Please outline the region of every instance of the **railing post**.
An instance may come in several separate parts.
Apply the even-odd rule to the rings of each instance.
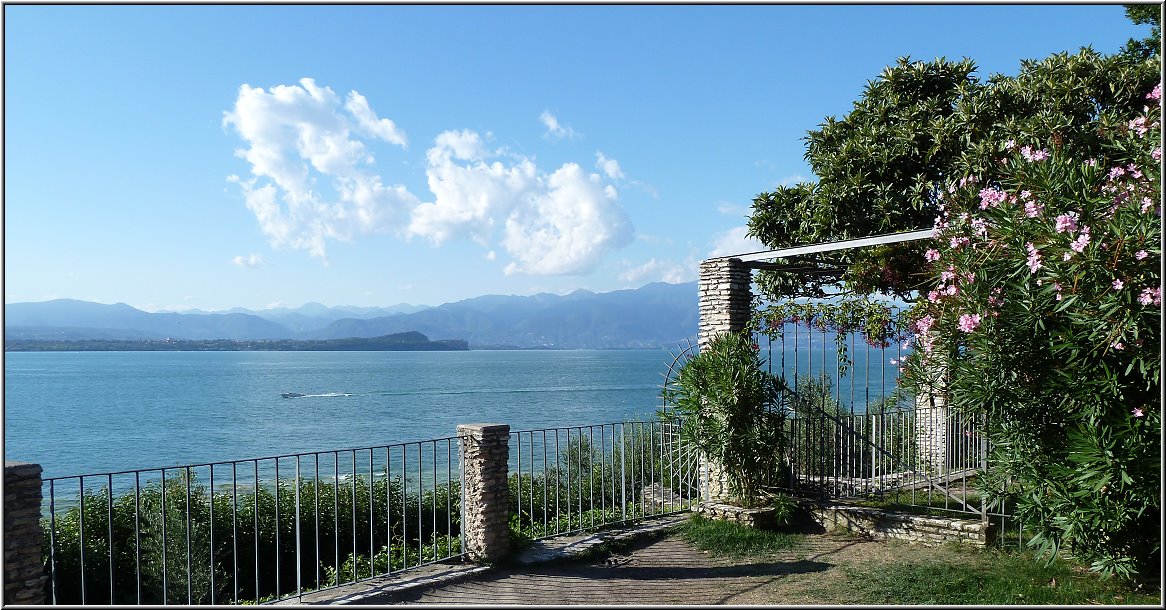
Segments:
[[[465,481],[463,493],[463,529],[466,553],[474,561],[497,562],[509,553],[509,537],[508,444],[510,426],[503,424],[461,424],[456,428],[461,444],[461,466]]]
[[[42,545],[43,535],[40,525],[40,514],[42,498],[42,468],[38,464],[10,461],[6,461],[4,472],[4,583],[3,605],[40,604],[46,603],[44,587],[46,578],[42,556]]]
[[[698,288],[700,318],[698,336],[698,344],[701,349],[706,348],[718,335],[728,332],[738,332],[747,328],[752,310],[751,269],[737,258],[708,259],[701,263]],[[703,492],[705,501],[720,498],[728,495],[728,486],[721,466],[702,455],[701,460],[707,483]]]

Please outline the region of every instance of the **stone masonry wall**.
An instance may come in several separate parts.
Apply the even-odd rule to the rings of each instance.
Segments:
[[[751,287],[751,269],[739,260],[730,258],[704,260],[700,266],[699,289],[699,306],[700,318],[698,334],[698,344],[703,350],[718,334],[743,330],[747,327],[751,313],[752,298]],[[726,497],[728,490],[723,471],[717,463],[705,459],[703,464],[706,475],[705,499],[709,500]]]
[[[980,520],[910,514],[856,506],[833,505],[817,507],[811,510],[813,519],[828,530],[840,529],[883,539],[895,539],[925,545],[935,545],[956,541],[982,548],[991,543],[992,529],[991,525]]]
[[[472,560],[494,562],[502,559],[509,553],[508,454],[509,426],[504,424],[462,424],[457,427],[457,434],[461,440],[461,457],[465,483],[463,494],[464,521],[462,525],[467,553]]]
[[[4,605],[43,604],[45,576],[41,555],[42,533],[39,522],[42,497],[41,465],[6,460],[4,475]]]

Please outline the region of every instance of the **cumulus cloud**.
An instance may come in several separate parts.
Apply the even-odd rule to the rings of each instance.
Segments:
[[[253,253],[247,256],[242,256],[242,255],[234,257],[233,264],[240,267],[253,268],[263,265],[264,261],[260,255]]]
[[[487,151],[477,133],[470,131],[440,133],[427,155],[428,184],[435,197],[434,201],[418,205],[414,210],[409,227],[409,234],[427,238],[437,245],[452,237],[466,236],[488,247],[496,238],[512,260],[505,268],[506,274],[582,274],[594,269],[607,253],[630,242],[633,231],[630,221],[618,202],[618,192],[599,175],[585,172],[578,164],[568,163],[548,174],[540,170],[532,159],[518,155],[500,161],[501,151]]]
[[[233,108],[223,115],[223,125],[236,133],[245,144],[235,153],[250,164],[250,175],[227,177],[241,189],[246,205],[273,246],[299,248],[325,259],[328,242],[373,233],[391,233],[405,238],[420,237],[438,245],[450,239],[469,238],[489,250],[488,260],[498,259],[506,273],[551,274],[582,274],[593,270],[609,252],[630,243],[634,230],[619,201],[619,192],[611,182],[624,176],[618,162],[597,154],[598,173],[587,172],[575,163],[540,170],[533,158],[489,148],[490,135],[468,130],[449,130],[438,134],[425,154],[425,174],[433,199],[425,202],[400,184],[391,185],[374,171],[373,143],[383,142],[404,148],[409,144],[405,132],[389,119],[378,116],[366,98],[354,90],[343,97],[305,77],[294,85],[280,85],[266,89],[241,85]],[[553,138],[574,138],[580,135],[546,111],[541,118]],[[235,265],[250,266],[249,257],[236,257]]]
[[[582,136],[569,126],[560,124],[557,118],[548,111],[544,111],[539,118],[547,130],[544,134],[544,138],[551,140],[572,139]]]
[[[608,178],[613,180],[622,179],[624,175],[621,170],[619,163],[615,160],[606,158],[602,152],[596,152],[596,167],[602,171]]]
[[[643,264],[627,269],[618,276],[621,280],[633,284],[657,281],[672,283],[682,283],[697,280],[698,265],[695,260],[690,258],[681,263],[653,258]]]
[[[402,185],[386,186],[379,176],[367,170],[375,159],[361,136],[405,147],[406,136],[391,120],[379,118],[362,95],[351,91],[344,103],[329,87],[318,87],[311,78],[303,78],[298,85],[280,85],[266,90],[244,84],[240,87],[233,110],[224,113],[223,126],[232,128],[247,145],[235,153],[251,164],[251,178],[228,177],[241,188],[246,204],[273,245],[307,249],[315,256],[326,256],[326,239],[351,239],[354,235],[388,231],[402,214],[419,202]],[[330,197],[321,192],[321,182],[330,185],[334,194]]]
[[[769,250],[760,240],[753,237],[747,237],[747,227],[739,226],[717,234],[713,241],[714,245],[708,256],[713,257],[724,256]]]

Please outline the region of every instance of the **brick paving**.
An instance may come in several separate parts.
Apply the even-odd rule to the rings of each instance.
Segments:
[[[620,534],[592,535],[546,541],[545,546],[536,545],[509,565],[489,567],[470,564],[436,565],[388,578],[304,596],[283,603],[376,604],[505,605],[710,605],[720,604],[823,603],[805,595],[807,581],[819,579],[835,565],[831,559],[863,552],[859,547],[876,543],[827,535],[808,535],[801,546],[763,559],[747,560],[709,556],[666,530],[675,519]],[[572,558],[573,554],[585,551],[590,545],[614,538],[630,540],[624,551],[597,559]]]

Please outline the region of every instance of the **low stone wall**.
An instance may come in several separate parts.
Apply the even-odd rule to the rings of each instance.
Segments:
[[[865,507],[842,505],[827,505],[810,508],[814,520],[828,530],[844,530],[880,539],[896,539],[918,544],[935,545],[951,542],[960,542],[983,548],[992,541],[993,527],[977,519],[972,519],[912,514]]]
[[[693,506],[692,511],[707,518],[735,522],[752,528],[767,529],[776,527],[776,510],[772,507],[744,508],[728,504],[711,501],[706,501]]]

